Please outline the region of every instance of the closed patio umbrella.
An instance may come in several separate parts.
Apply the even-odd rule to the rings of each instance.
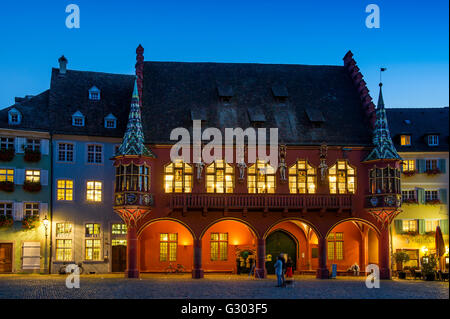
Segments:
[[[435,238],[436,254],[439,261],[439,269],[442,270],[442,264],[441,260],[446,251],[442,233],[440,226],[438,226],[436,227]]]

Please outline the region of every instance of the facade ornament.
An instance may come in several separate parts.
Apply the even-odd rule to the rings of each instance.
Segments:
[[[320,161],[319,168],[321,176],[321,182],[324,183],[325,183],[328,172],[328,167],[326,163],[328,147],[326,143],[322,143],[320,149]]]
[[[238,162],[237,166],[239,169],[239,181],[241,181],[242,182],[245,178],[245,173],[247,166],[245,162],[245,158],[247,153],[247,146],[244,145],[244,154],[241,156],[238,155]]]
[[[286,145],[280,145],[279,150],[279,163],[278,167],[280,171],[280,177],[282,181],[286,181],[287,180],[286,175],[287,166],[286,163],[286,158],[287,150]]]
[[[195,165],[196,165],[197,175],[197,180],[201,180],[204,166],[206,165],[201,159],[199,163],[198,161]]]

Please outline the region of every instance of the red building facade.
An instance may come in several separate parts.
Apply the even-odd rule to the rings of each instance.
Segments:
[[[223,272],[240,273],[255,267],[255,276],[264,278],[279,254],[291,258],[297,273],[315,273],[318,278],[329,278],[331,264],[337,264],[338,271],[345,271],[357,262],[362,272],[368,264],[378,264],[382,280],[390,278],[389,224],[400,209],[399,159],[389,135],[381,92],[376,110],[351,52],[344,56],[344,67],[325,67],[224,64],[158,64],[144,62],[143,47],[137,49],[136,84],[127,131],[114,163],[116,170],[116,188],[114,209],[128,225],[127,262],[126,277],[135,278],[142,272],[162,272],[179,264],[195,278],[202,278],[207,272]],[[173,144],[160,138],[169,130],[196,119],[209,126],[226,127],[245,127],[240,113],[244,107],[251,127],[279,127],[281,131],[279,155],[281,166],[273,169],[262,161],[246,163],[245,167],[220,160],[203,166],[179,161],[172,163],[169,153]],[[260,101],[246,103],[244,96],[253,96],[263,95]],[[263,105],[266,98],[275,100],[271,106]],[[174,85],[166,83],[172,78],[180,81]],[[203,102],[204,95],[217,103]],[[178,107],[174,101],[174,96],[184,104]],[[262,93],[246,91],[251,86]],[[185,80],[177,76],[182,68]],[[211,86],[201,84],[206,77]],[[294,74],[292,78],[285,76],[287,72]],[[296,91],[299,85],[303,91]]]

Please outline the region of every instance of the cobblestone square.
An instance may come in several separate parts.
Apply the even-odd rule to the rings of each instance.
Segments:
[[[0,275],[0,299],[14,299],[18,298],[33,299],[90,299],[103,298],[110,299],[119,298],[132,299],[165,298],[200,299],[204,298],[235,299],[335,299],[445,299],[449,299],[449,282],[431,282],[408,280],[381,281],[380,289],[367,289],[363,278],[344,277],[331,280],[320,280],[310,276],[296,276],[293,285],[287,288],[275,288],[276,282],[274,277],[262,280],[250,278],[244,275],[206,275],[204,279],[198,280],[191,279],[190,275],[154,275],[144,274],[141,279],[126,279],[121,275],[91,275],[81,276],[79,289],[68,289],[65,285],[66,276],[56,275]]]

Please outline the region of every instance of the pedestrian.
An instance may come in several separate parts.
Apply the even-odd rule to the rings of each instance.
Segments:
[[[285,287],[285,282],[286,266],[286,259],[284,254],[280,254],[280,256],[279,256],[281,260],[282,264],[282,286]]]
[[[291,258],[289,257],[287,262],[286,263],[286,277],[288,278],[292,278],[293,276],[293,262]]]
[[[282,259],[281,257],[277,257],[277,261],[276,261],[274,266],[275,270],[275,273],[277,277],[277,287],[282,287],[283,285],[282,272],[283,274],[283,266]]]

